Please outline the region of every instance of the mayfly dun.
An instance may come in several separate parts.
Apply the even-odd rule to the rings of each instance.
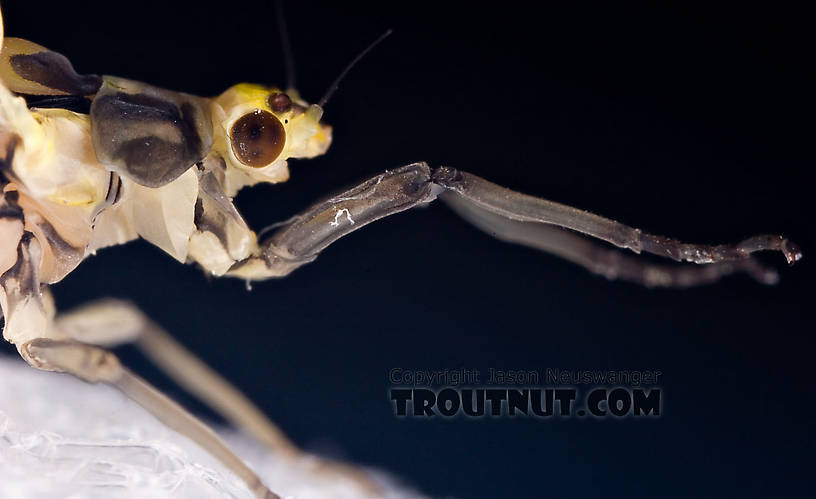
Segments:
[[[803,256],[797,244],[778,234],[753,235],[733,244],[695,244],[653,234],[586,211],[512,190],[455,167],[416,162],[385,169],[339,193],[322,198],[283,223],[253,230],[232,201],[239,191],[260,184],[278,184],[290,179],[290,160],[320,157],[328,152],[335,132],[323,112],[336,84],[315,104],[293,89],[250,83],[235,84],[212,98],[167,89],[127,77],[78,73],[58,47],[48,47],[0,32],[0,167],[4,192],[0,205],[0,303],[5,321],[4,336],[34,368],[68,373],[89,382],[110,384],[145,407],[166,424],[198,443],[235,472],[258,497],[278,497],[274,483],[265,484],[202,422],[126,368],[108,348],[133,341],[164,370],[220,414],[286,458],[300,457],[302,452],[246,398],[180,346],[129,301],[100,300],[66,313],[58,312],[49,290],[95,252],[143,238],[179,262],[197,265],[209,276],[235,278],[251,282],[283,277],[312,262],[331,244],[372,222],[440,200],[464,220],[495,237],[554,254],[599,275],[651,287],[682,288],[710,284],[730,274],[745,274],[763,284],[776,284],[778,273],[755,257],[758,251],[776,251],[791,265]],[[327,462],[326,471],[352,475],[365,482],[361,471]],[[641,254],[655,255],[667,261],[646,259]]]

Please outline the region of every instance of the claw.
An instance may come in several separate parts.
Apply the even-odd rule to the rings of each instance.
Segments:
[[[795,243],[789,240],[785,239],[782,243],[782,250],[785,257],[789,265],[793,266],[792,265],[803,258],[803,254],[800,247]]]

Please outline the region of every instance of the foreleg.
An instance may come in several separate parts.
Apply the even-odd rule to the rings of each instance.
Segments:
[[[261,241],[259,254],[234,264],[227,274],[248,279],[260,279],[285,275],[316,258],[319,252],[340,238],[374,221],[432,201],[439,197],[467,220],[500,238],[551,252],[608,277],[619,277],[649,286],[684,287],[712,282],[729,273],[745,272],[764,284],[776,283],[776,273],[763,267],[750,255],[763,249],[781,251],[791,265],[803,256],[798,246],[784,237],[772,235],[755,236],[733,245],[709,245],[684,243],[673,239],[652,235],[605,218],[567,206],[512,191],[470,174],[443,166],[433,171],[424,163],[416,163],[383,173],[345,192],[316,203]],[[711,265],[705,267],[659,266],[609,251],[563,230],[570,229],[636,252],[646,252],[680,261]]]
[[[692,244],[661,236],[652,235],[609,219],[569,206],[516,192],[492,183],[474,175],[443,166],[434,172],[434,182],[447,190],[442,200],[458,197],[470,204],[511,220],[549,224],[577,231],[638,253],[643,251],[675,260],[703,264],[744,259],[754,252],[766,250],[781,251],[789,264],[793,264],[803,256],[796,244],[786,238],[776,235],[760,235],[751,237],[737,244],[721,245]]]
[[[739,260],[718,262],[706,265],[680,264],[658,264],[634,255],[629,255],[613,248],[606,247],[576,233],[553,225],[517,221],[486,211],[455,196],[445,198],[446,204],[464,219],[497,239],[532,247],[558,256],[611,280],[618,279],[628,281],[648,287],[668,287],[683,288],[710,284],[729,274],[745,272],[758,281],[767,284],[775,284],[778,280],[778,274],[774,269],[766,268],[755,259],[750,257]]]

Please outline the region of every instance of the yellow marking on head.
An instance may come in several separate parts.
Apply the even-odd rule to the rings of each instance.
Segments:
[[[263,86],[258,84],[242,83],[234,86],[226,92],[234,92],[235,104],[241,104],[250,107],[271,111],[267,104],[267,98],[270,94],[281,92],[276,88]]]
[[[279,88],[247,83],[241,83],[229,88],[219,96],[213,99],[213,118],[214,132],[213,151],[225,159],[228,165],[227,174],[228,191],[232,192],[244,186],[260,182],[282,182],[289,178],[287,158],[311,158],[324,153],[331,142],[331,128],[320,123],[322,109],[316,105],[310,105],[301,99],[293,92],[282,92]],[[233,144],[233,127],[243,118],[258,113],[270,113],[279,121],[285,136],[283,147],[277,157],[265,165],[247,164],[235,155],[234,145],[243,154],[245,149],[241,142]],[[287,103],[274,98],[280,95],[287,95],[291,102]]]

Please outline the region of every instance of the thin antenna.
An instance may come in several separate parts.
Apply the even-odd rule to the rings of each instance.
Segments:
[[[345,68],[330,86],[324,95],[320,100],[318,104],[322,109],[330,98],[339,87],[340,83],[349,71],[369,52],[393,32],[389,29],[358,54]]]
[[[294,59],[284,13],[283,0],[276,0],[276,15],[278,23],[278,31],[280,36],[284,60],[286,77],[286,90],[295,90],[295,76]]]

